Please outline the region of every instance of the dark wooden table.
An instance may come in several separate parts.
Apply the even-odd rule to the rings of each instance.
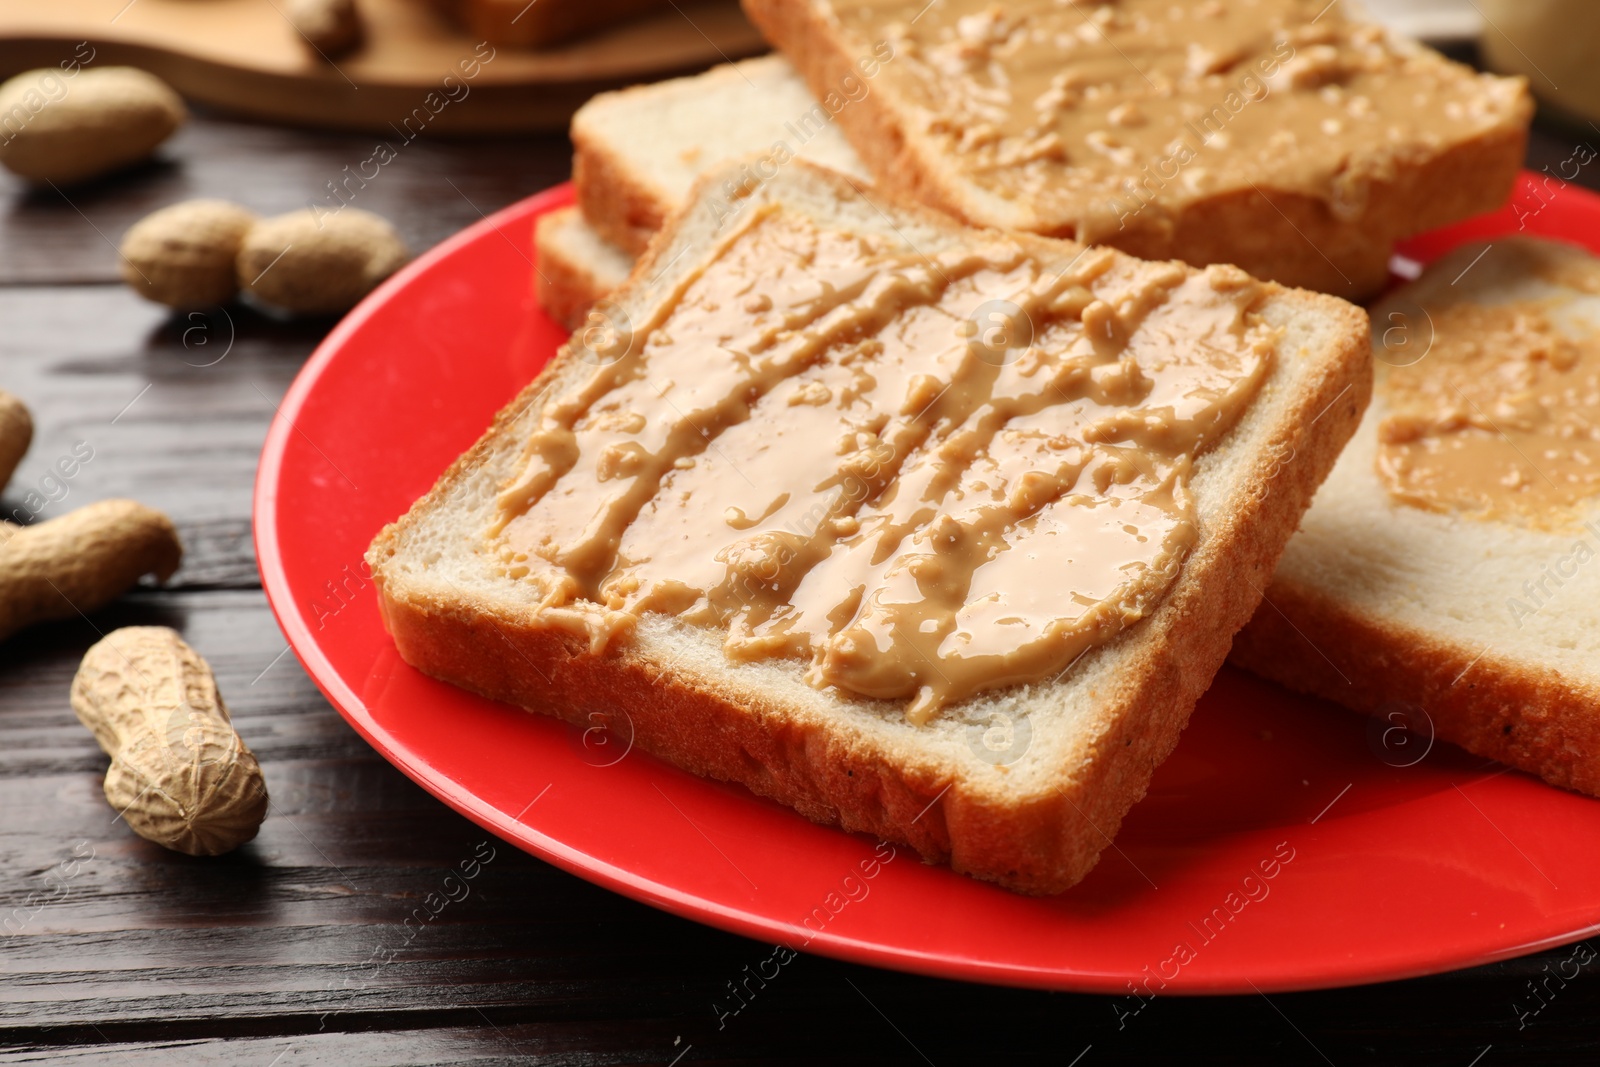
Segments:
[[[1600,975],[1588,968],[1520,1024],[1516,1007],[1570,949],[1434,978],[1334,992],[1159,1001],[1121,1030],[1109,998],[970,986],[803,957],[723,1027],[713,1008],[730,981],[771,949],[648,908],[594,887],[494,840],[426,794],[373,753],[327,704],[286,649],[260,590],[250,539],[250,494],[258,451],[277,401],[329,323],[285,324],[240,311],[232,346],[197,323],[171,319],[118,284],[113,242],[142,213],[188,196],[225,196],[267,213],[301,207],[373,149],[370,136],[304,133],[200,117],[167,146],[161,163],[64,195],[0,181],[0,384],[32,405],[38,438],[2,501],[9,516],[60,455],[87,441],[95,454],[42,517],[108,496],[134,496],[174,516],[189,554],[168,588],[140,591],[93,618],[35,629],[0,648],[0,1060],[22,1062],[311,1064],[488,1063],[980,1062],[1139,1063],[1163,1052],[1201,1063],[1600,1063]],[[106,761],[67,706],[68,680],[97,632],[132,623],[174,625],[211,660],[239,728],[262,760],[275,806],[256,843],[225,859],[193,860],[144,842],[115,820],[99,789]],[[356,204],[391,217],[416,249],[425,248],[487,213],[568,176],[570,145],[559,136],[414,143],[359,194]],[[451,906],[407,945],[402,922],[457,863],[490,855],[468,898]],[[1585,134],[1547,130],[1536,136],[1531,165],[1557,164]],[[1373,884],[1373,908],[1427,908]],[[387,967],[362,967],[381,948],[403,948]]]

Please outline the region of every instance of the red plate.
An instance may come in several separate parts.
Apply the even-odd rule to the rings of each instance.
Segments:
[[[538,215],[572,202],[564,186],[512,206],[437,247],[380,288],[332,332],[291,387],[267,436],[256,489],[255,534],[263,581],[281,626],[306,669],[351,725],[402,771],[473,821],[578,876],[663,909],[752,937],[855,961],[968,980],[1126,994],[1131,982],[1170,993],[1276,991],[1402,978],[1505,958],[1591,935],[1600,919],[1600,804],[1419,737],[1395,732],[1230,669],[1220,674],[1180,744],[1091,877],[1054,899],[1024,898],[920,862],[908,851],[816,825],[741,788],[692,777],[635,750],[624,736],[590,733],[437,683],[401,663],[381,626],[361,555],[379,527],[404,512],[565,339],[532,300],[531,224]],[[1411,242],[1407,253],[1426,260],[1464,239],[1527,230],[1600,245],[1600,197],[1525,174],[1513,209]]]

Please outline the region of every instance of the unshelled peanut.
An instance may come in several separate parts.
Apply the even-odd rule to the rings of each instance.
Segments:
[[[183,553],[174,525],[165,514],[134,501],[113,499],[88,505],[54,519],[28,526],[0,524],[0,641],[31,624],[89,614],[109,603],[148,573],[166,581],[178,567]]]
[[[126,232],[120,245],[122,279],[148,300],[181,310],[211,307],[231,301],[237,293],[236,259],[257,216],[246,209],[226,201],[205,199],[179,202],[144,217]]]
[[[287,18],[306,43],[324,58],[333,59],[349,51],[362,41],[363,23],[354,0],[288,0],[284,9]]]
[[[4,488],[31,444],[33,433],[33,421],[27,408],[18,398],[0,389],[0,491]]]
[[[0,165],[33,182],[65,184],[86,180],[144,160],[186,120],[187,113],[181,98],[158,77],[130,66],[82,69],[68,82],[53,68],[27,71],[0,84],[0,115],[17,117],[0,142]]]
[[[255,837],[270,805],[259,763],[234,729],[208,663],[172,630],[164,627],[127,627],[114,631],[88,650],[70,688],[72,708],[112,760],[103,785],[106,798],[137,834],[162,846],[192,855],[222,855]]]
[[[391,224],[379,216],[347,206],[337,211],[301,210],[261,221],[250,230],[237,262],[239,284],[249,295],[265,304],[298,314],[327,314],[345,312],[410,258],[407,248]]]

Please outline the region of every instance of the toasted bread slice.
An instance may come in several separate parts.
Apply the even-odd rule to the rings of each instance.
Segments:
[[[714,68],[706,73],[598,95],[577,112],[571,128],[575,147],[574,184],[583,217],[558,211],[539,223],[539,249],[546,263],[539,289],[541,304],[557,319],[574,328],[591,306],[616,287],[667,217],[679,208],[698,173],[719,161],[761,150],[800,157],[836,170],[865,177],[864,167],[802,80],[782,56],[768,56]]]
[[[569,329],[576,329],[592,306],[623,283],[634,264],[634,257],[606,241],[587,225],[577,207],[567,207],[540,216],[535,225],[535,245],[538,269],[536,282],[537,296],[542,306],[550,315]]]
[[[1253,287],[1241,327],[1271,346],[1254,396],[1214,445],[1193,460],[1194,542],[1163,597],[1145,606],[1145,615],[1089,649],[1053,679],[983,691],[916,725],[901,701],[869,699],[807,684],[802,661],[780,658],[734,663],[724,651],[726,629],[688,624],[675,615],[644,613],[629,639],[604,646],[553,623],[534,584],[511,577],[491,538],[502,492],[516,483],[548,399],[570,396],[599,373],[575,338],[409,512],[377,537],[368,553],[384,618],[403,659],[427,673],[491,697],[578,722],[628,717],[637,745],[697,774],[740,783],[819,821],[909,844],[930,860],[1026,893],[1055,893],[1088,873],[1178,736],[1263,588],[1304,507],[1360,417],[1370,381],[1366,318],[1362,310],[1333,298],[1254,282],[1224,267],[1209,275],[1044,238],[967,229],[944,216],[879,198],[842,175],[794,161],[734,200],[738,219],[793,220],[846,243],[868,241],[906,257],[968,257],[974,247],[1005,248],[1048,274],[1086,255],[1107,257],[1104,296],[1117,301],[1131,279],[1163,275],[1193,285]],[[716,342],[674,329],[677,294],[715,264],[730,203],[721,191],[750,165],[739,160],[707,174],[612,300],[615,321],[648,327],[717,360]],[[984,731],[1009,724],[1013,742],[999,759]],[[1164,347],[1174,335],[1154,325],[1146,340]],[[756,408],[741,443],[764,433]],[[1219,337],[1196,324],[1193,345]],[[942,366],[929,350],[928,372]]]
[[[1478,74],[1415,44],[1345,21],[1336,0],[1210,0],[1206,3],[1135,0],[1095,6],[1028,0],[1005,6],[969,0],[902,0],[857,5],[826,0],[743,0],[748,15],[821,96],[851,79],[869,78],[870,91],[837,114],[839,124],[879,184],[975,223],[1108,244],[1145,258],[1180,258],[1192,264],[1233,263],[1260,277],[1360,300],[1382,289],[1395,240],[1495,208],[1505,201],[1521,163],[1532,109],[1524,81]]]
[[[570,129],[575,151],[573,183],[586,220],[606,241],[638,256],[667,217],[680,208],[699,173],[724,160],[764,151],[781,162],[796,156],[832,169],[865,177],[864,168],[832,120],[839,103],[831,110],[818,101],[783,57],[769,56],[721,66],[701,74],[597,95],[576,113]]]
[[[1516,398],[1516,382],[1494,386],[1503,405],[1471,397],[1472,380],[1502,381],[1492,369],[1451,363],[1470,345],[1497,358],[1524,342],[1467,314],[1516,312],[1527,323],[1546,322],[1594,352],[1600,343],[1600,261],[1581,250],[1548,242],[1512,238],[1463,247],[1431,266],[1419,280],[1388,297],[1372,311],[1378,387],[1366,417],[1289,545],[1260,610],[1235,643],[1233,661],[1299,691],[1312,693],[1539,775],[1555,784],[1600,796],[1600,565],[1600,499],[1496,518],[1455,507],[1440,511],[1396,500],[1377,465],[1385,440],[1397,440],[1392,382],[1405,375],[1441,373],[1444,397],[1484,425],[1457,425],[1456,435],[1477,437],[1478,459],[1486,480],[1522,483],[1506,497],[1513,503],[1567,484],[1555,462],[1512,436],[1520,415],[1501,408]],[[1570,371],[1544,371],[1593,396],[1593,357]],[[1569,446],[1592,459],[1595,442],[1578,434]],[[1410,479],[1397,484],[1410,495]]]
[[[668,0],[543,0],[537,3],[530,0],[434,0],[435,5],[465,26],[470,32],[491,44],[515,47],[542,48],[591,33],[618,22],[668,5]]]

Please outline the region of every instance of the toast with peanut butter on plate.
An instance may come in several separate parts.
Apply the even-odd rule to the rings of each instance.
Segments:
[[[1581,249],[1545,240],[1511,237],[1459,248],[1372,309],[1376,392],[1360,428],[1319,493],[1277,570],[1264,604],[1234,645],[1234,662],[1292,688],[1331,699],[1422,736],[1405,757],[1421,759],[1434,736],[1575,790],[1600,795],[1600,386],[1600,259]]]
[[[408,664],[478,693],[581,723],[627,720],[637,746],[694,773],[740,783],[817,821],[912,845],[927,859],[1025,893],[1058,893],[1084,878],[1170,750],[1264,586],[1306,505],[1361,415],[1370,381],[1366,315],[1346,302],[1254,280],[1235,267],[1140,261],[1112,249],[963,226],[937,213],[881,199],[850,178],[796,160],[756,183],[743,159],[707,173],[607,307],[609,328],[582,331],[412,509],[378,536],[368,553],[386,625]]]
[[[1257,276],[1360,300],[1382,289],[1395,240],[1501,206],[1521,165],[1532,106],[1523,80],[1482,74],[1346,14],[1338,0],[1120,0],[1114,4],[1036,0],[743,0],[748,15],[820,96],[870,66],[875,73],[863,98],[838,112],[837,121],[880,185],[976,223],[1107,244],[1143,257],[1238,265]]]

